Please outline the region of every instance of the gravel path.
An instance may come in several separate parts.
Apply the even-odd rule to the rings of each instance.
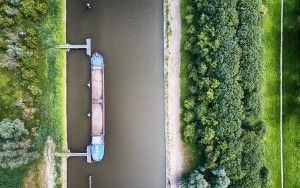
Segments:
[[[166,89],[166,130],[167,152],[167,187],[177,187],[179,181],[180,181],[183,170],[183,148],[181,140],[180,129],[180,80],[179,76],[180,70],[180,39],[181,35],[180,10],[179,12],[180,0],[165,0],[165,18],[169,19],[164,21],[166,22],[169,21],[169,24],[165,23],[165,67]]]

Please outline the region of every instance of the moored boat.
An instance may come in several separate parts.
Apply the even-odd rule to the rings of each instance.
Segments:
[[[104,143],[105,129],[105,125],[104,98],[104,65],[103,58],[100,53],[97,52],[92,55],[91,60],[91,138],[92,136],[91,143],[91,147],[90,145],[92,161],[99,161],[103,159],[104,153],[104,149],[105,141]]]

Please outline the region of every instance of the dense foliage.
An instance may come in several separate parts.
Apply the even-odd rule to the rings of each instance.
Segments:
[[[57,0],[0,0],[0,104],[0,178],[1,186],[8,187],[20,187],[24,176],[29,167],[25,165],[37,158],[37,151],[42,151],[45,141],[50,134],[54,139],[59,149],[61,146],[61,127],[63,119],[63,114],[59,111],[63,104],[62,91],[62,80],[61,76],[64,64],[58,58],[64,57],[51,47],[61,41],[64,36],[59,25],[62,21],[62,16],[61,1]],[[22,139],[18,134],[8,139],[6,135],[1,133],[2,130],[9,130],[14,127],[19,129]],[[10,181],[12,174],[17,175]]]
[[[186,71],[185,75],[188,79],[186,95],[183,99],[183,111],[182,115],[183,125],[183,137],[185,142],[192,145],[196,142],[199,155],[199,164],[210,169],[223,166],[231,182],[230,187],[260,187],[263,183],[261,176],[261,172],[264,168],[263,153],[261,144],[265,129],[261,116],[261,97],[260,89],[261,85],[262,37],[262,0],[213,0],[209,1],[199,0],[186,0],[183,5],[184,31],[183,52],[189,57],[189,61],[185,62]]]
[[[36,2],[32,0],[10,0],[1,2],[0,21],[0,27],[1,31],[0,36],[1,45],[0,52],[1,59],[0,64],[1,81],[0,86],[1,91],[0,102],[0,107],[1,111],[0,116],[0,120],[7,118],[16,119],[14,118],[19,118],[23,120],[27,129],[30,133],[32,139],[43,118],[42,112],[43,98],[43,86],[46,82],[45,68],[46,62],[44,58],[45,52],[41,49],[46,47],[45,46],[40,35],[38,28],[42,23],[45,12],[46,3]],[[1,140],[2,144],[6,140]]]

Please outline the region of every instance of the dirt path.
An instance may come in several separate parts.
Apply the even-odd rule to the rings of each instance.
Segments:
[[[285,1],[281,0],[281,14],[280,18],[281,22],[280,27],[281,34],[280,35],[280,161],[281,181],[281,188],[285,187],[284,186],[284,168],[283,163],[284,159],[283,152],[283,10],[284,2]]]
[[[180,111],[181,113],[180,104],[180,80],[179,76],[180,70],[180,39],[181,35],[180,24],[180,0],[165,0],[165,68],[166,90],[166,137],[167,147],[166,151],[167,159],[166,165],[167,175],[166,180],[167,182],[166,187],[177,187],[179,181],[180,181],[183,170],[183,148],[181,140],[180,131]]]

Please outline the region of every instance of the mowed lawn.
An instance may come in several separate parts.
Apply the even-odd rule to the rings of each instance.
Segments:
[[[284,70],[284,80],[283,84],[284,92],[284,118],[283,116],[284,136],[284,182],[285,187],[300,187],[300,46],[299,33],[300,26],[298,18],[297,18],[300,14],[300,0],[290,0],[284,2],[284,52],[283,56]]]
[[[267,129],[264,141],[265,158],[267,166],[270,172],[270,180],[269,187],[274,188],[280,188],[280,92],[279,88],[280,84],[280,18],[280,0],[267,0],[266,5],[268,10],[266,16],[264,17],[263,30],[264,57],[263,62],[263,72],[262,97],[262,106],[263,118],[266,124]]]

